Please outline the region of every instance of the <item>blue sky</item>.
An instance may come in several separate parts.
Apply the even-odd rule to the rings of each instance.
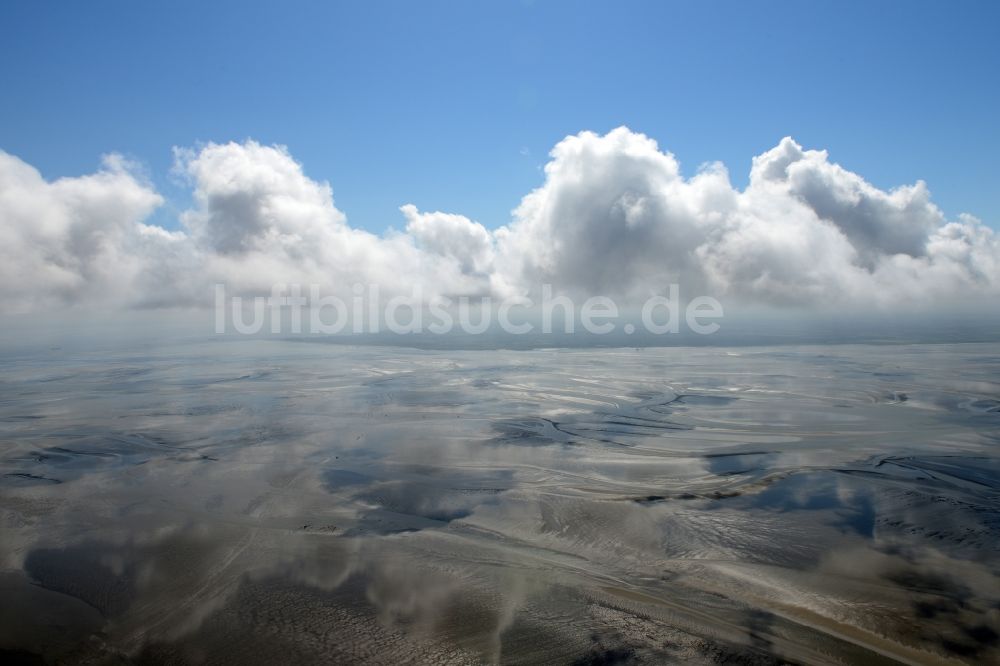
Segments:
[[[949,217],[968,211],[996,228],[1000,223],[1000,130],[998,108],[1000,2],[947,2],[655,2],[585,3],[548,1],[489,3],[432,2],[258,3],[244,1],[211,3],[7,2],[0,5],[0,147],[30,162],[48,178],[94,171],[101,153],[119,151],[146,164],[157,187],[172,201],[156,218],[169,225],[177,208],[185,206],[185,189],[170,180],[171,147],[249,138],[286,145],[312,178],[328,180],[352,225],[377,231],[404,225],[397,206],[411,201],[421,209],[461,212],[492,228],[509,221],[509,212],[542,178],[539,167],[557,140],[584,129],[603,132],[622,124],[650,135],[679,158],[687,175],[710,159],[726,162],[735,185],[744,186],[751,158],[790,134],[806,147],[829,149],[832,158],[883,188],[924,179]]]

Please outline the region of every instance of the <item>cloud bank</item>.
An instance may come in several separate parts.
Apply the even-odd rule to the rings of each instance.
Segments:
[[[352,227],[334,202],[331,185],[310,179],[285,148],[248,141],[175,150],[175,169],[192,187],[194,206],[181,214],[176,232],[149,223],[149,217],[164,201],[136,167],[119,156],[107,156],[97,173],[49,182],[21,159],[0,151],[0,277],[5,287],[0,307],[8,312],[87,304],[134,308],[211,305],[214,283],[225,283],[231,294],[267,294],[275,283],[319,284],[330,293],[348,293],[354,284],[378,284],[384,294],[407,294],[418,286],[426,298],[488,295],[503,297],[535,295],[544,283],[570,295],[603,295],[629,300],[665,293],[672,282],[691,294],[707,294],[739,305],[906,307],[996,299],[1000,294],[1000,245],[994,232],[970,215],[947,221],[922,182],[884,192],[830,160],[825,151],[804,149],[789,137],[754,159],[747,188],[734,189],[723,164],[711,164],[685,178],[676,159],[649,137],[621,126],[603,136],[588,131],[563,139],[550,153],[542,185],[522,198],[508,225],[492,230],[460,214],[420,211],[410,203],[400,207],[406,230],[380,236]]]

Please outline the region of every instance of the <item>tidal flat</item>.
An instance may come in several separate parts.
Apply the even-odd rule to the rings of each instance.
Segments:
[[[0,357],[0,656],[5,663],[455,663],[984,663],[1000,661],[1000,352],[994,343],[587,349],[429,350],[246,339],[179,342],[96,352],[61,348]]]

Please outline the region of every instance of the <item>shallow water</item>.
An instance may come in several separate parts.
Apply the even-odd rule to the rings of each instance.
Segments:
[[[0,644],[8,658],[189,663],[410,663],[860,662],[985,662],[1000,659],[1000,355],[996,344],[798,347],[435,351],[239,339],[102,353],[58,350],[4,357],[0,382]]]

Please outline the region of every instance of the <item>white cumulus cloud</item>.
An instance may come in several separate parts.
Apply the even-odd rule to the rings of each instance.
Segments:
[[[5,287],[2,302],[4,309],[25,310],[41,306],[51,301],[75,301],[106,298],[121,294],[135,277],[143,258],[140,239],[145,227],[142,222],[164,201],[121,156],[106,155],[99,171],[90,175],[47,182],[36,169],[15,157],[0,150],[0,279]]]
[[[542,184],[519,202],[509,224],[493,231],[458,213],[422,212],[409,203],[400,207],[406,230],[379,236],[354,227],[335,205],[331,185],[311,179],[285,148],[247,141],[176,150],[176,170],[192,187],[194,206],[180,215],[178,229],[170,232],[148,221],[163,199],[130,163],[109,155],[95,174],[47,182],[31,165],[0,151],[0,276],[6,288],[0,308],[14,310],[96,302],[132,307],[209,304],[215,283],[225,283],[232,293],[267,294],[275,283],[317,284],[344,293],[354,284],[378,284],[384,293],[406,293],[418,285],[427,297],[473,294],[534,295],[547,282],[558,292],[632,299],[663,292],[674,282],[691,294],[705,293],[737,304],[927,306],[942,301],[992,299],[1000,295],[1000,245],[994,232],[970,215],[947,221],[922,182],[884,191],[830,160],[826,151],[804,149],[788,137],[754,160],[746,189],[733,188],[724,165],[712,164],[685,178],[677,160],[649,137],[622,127],[603,135],[587,132],[567,137],[552,148]]]

